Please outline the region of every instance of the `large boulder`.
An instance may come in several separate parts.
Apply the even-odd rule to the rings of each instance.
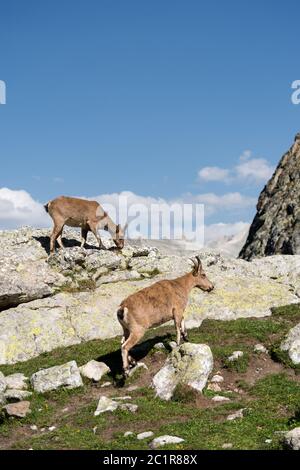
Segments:
[[[290,449],[295,450],[300,450],[300,427],[297,427],[285,433],[284,439],[285,443]]]
[[[107,339],[123,333],[115,314],[117,307],[124,298],[142,288],[148,286],[157,280],[174,278],[191,270],[191,251],[184,256],[161,254],[157,248],[126,244],[122,251],[95,249],[95,240],[91,234],[86,249],[80,248],[80,231],[66,228],[64,241],[66,248],[55,253],[48,258],[49,230],[37,230],[25,228],[11,232],[0,232],[0,261],[1,282],[5,279],[4,293],[9,294],[10,300],[0,312],[0,364],[11,364],[26,360],[59,347],[64,347],[95,339]],[[230,320],[249,317],[260,317],[271,315],[271,307],[300,302],[300,256],[274,256],[249,262],[224,257],[210,250],[202,250],[200,254],[205,270],[215,286],[215,290],[208,294],[198,289],[191,290],[185,315],[187,328],[199,327],[204,319]],[[29,282],[30,289],[20,289],[26,296],[21,295],[16,298],[8,293],[12,275],[20,282]],[[42,294],[38,288],[40,281],[46,289]],[[32,301],[31,288],[35,290],[36,299]],[[20,304],[10,308],[15,302]]]
[[[208,377],[213,368],[213,357],[209,346],[202,344],[185,343],[172,351],[164,366],[160,370],[153,378],[153,387],[155,388],[157,396],[162,399],[167,400],[171,399],[177,385],[180,384],[185,384],[201,392],[207,383]]]
[[[35,392],[44,393],[53,390],[55,390],[61,387],[65,387],[70,389],[79,387],[83,385],[79,369],[75,361],[71,361],[63,365],[55,366],[47,369],[43,369],[33,374],[31,378],[31,383],[33,388]]]
[[[295,365],[300,364],[300,323],[294,327],[290,330],[286,338],[281,344],[281,350],[288,352],[288,354],[291,360]]]

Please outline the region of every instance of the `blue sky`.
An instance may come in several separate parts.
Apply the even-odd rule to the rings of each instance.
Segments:
[[[242,162],[265,159],[265,165],[272,170],[299,130],[300,107],[291,103],[291,83],[300,78],[299,63],[299,23],[300,3],[294,0],[284,2],[233,0],[224,1],[176,0],[127,1],[89,0],[40,2],[36,0],[20,1],[1,2],[0,57],[0,79],[7,83],[7,104],[0,106],[0,153],[1,159],[0,188],[28,191],[33,200],[43,202],[60,194],[92,196],[130,191],[139,196],[167,199],[188,198],[210,194],[218,198],[237,193],[247,202],[231,210],[216,203],[213,211],[207,215],[207,223],[250,222],[255,211],[254,202],[265,182],[263,176],[241,175],[237,169]],[[198,175],[205,167],[216,167],[227,171],[216,180]]]

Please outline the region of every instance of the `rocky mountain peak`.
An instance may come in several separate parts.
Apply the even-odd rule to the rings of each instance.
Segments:
[[[295,137],[294,143],[287,153],[284,154],[271,178],[260,194],[257,205],[257,212],[251,225],[246,242],[241,251],[239,257],[248,260],[255,258],[277,254],[300,254],[300,132]]]

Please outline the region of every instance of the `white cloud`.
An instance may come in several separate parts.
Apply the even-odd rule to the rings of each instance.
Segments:
[[[168,200],[161,198],[149,197],[141,196],[129,191],[124,191],[120,193],[104,194],[89,199],[97,200],[107,209],[114,220],[116,220],[116,215],[112,211],[112,207],[118,207],[119,201],[121,196],[127,199],[128,207],[136,205],[137,210],[139,206],[149,208],[153,204],[157,205],[188,204],[204,204],[205,210],[205,217],[219,211],[222,215],[225,210],[229,213],[239,209],[244,209],[250,207],[254,207],[256,199],[245,196],[237,192],[220,195],[209,193],[195,195],[187,194],[172,200]],[[6,188],[0,189],[0,229],[12,229],[27,225],[35,227],[48,227],[52,225],[51,219],[44,209],[43,205],[33,199],[29,193],[23,190],[13,190]],[[229,224],[218,224],[206,225],[204,228],[205,242],[208,243],[212,240],[219,239],[237,234],[244,229],[247,224],[243,222]],[[147,217],[147,210],[140,221],[145,230],[146,235],[149,221]],[[131,237],[137,234],[134,227],[130,234]],[[157,226],[156,229],[160,226],[160,221],[156,221]],[[135,214],[131,214],[134,218]],[[124,223],[124,219],[120,221]]]
[[[252,158],[252,152],[249,150],[245,150],[239,159],[239,163],[231,169],[221,168],[216,166],[214,167],[204,167],[198,171],[198,177],[199,181],[208,182],[217,181],[226,183],[241,182],[255,183],[259,184],[268,180],[273,175],[274,168],[266,159],[258,158]]]
[[[241,163],[235,167],[236,174],[237,178],[244,180],[248,180],[260,183],[262,181],[266,182],[272,175],[275,168],[269,164],[267,160],[263,159],[251,159],[249,160],[242,160],[242,163]]]
[[[206,182],[213,181],[228,181],[229,175],[229,170],[214,166],[215,167],[205,167],[201,169],[198,173],[198,176],[199,180],[206,181]]]
[[[19,227],[23,225],[28,225],[36,227],[46,227],[50,225],[50,221],[44,209],[43,205],[33,199],[29,193],[23,190],[13,190],[6,188],[0,188],[0,229],[11,229]]]
[[[239,192],[233,192],[229,193],[226,193],[222,195],[218,195],[214,193],[209,193],[199,194],[195,196],[191,196],[188,198],[189,202],[196,202],[204,204],[205,208],[205,215],[208,216],[218,212],[229,211],[233,211],[245,209],[255,206],[256,202],[256,198],[250,197],[243,195]]]

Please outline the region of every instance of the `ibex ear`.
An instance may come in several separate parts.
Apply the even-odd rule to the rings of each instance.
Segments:
[[[118,225],[117,223],[116,228],[116,234],[118,234],[119,233],[121,228],[119,223]]]

